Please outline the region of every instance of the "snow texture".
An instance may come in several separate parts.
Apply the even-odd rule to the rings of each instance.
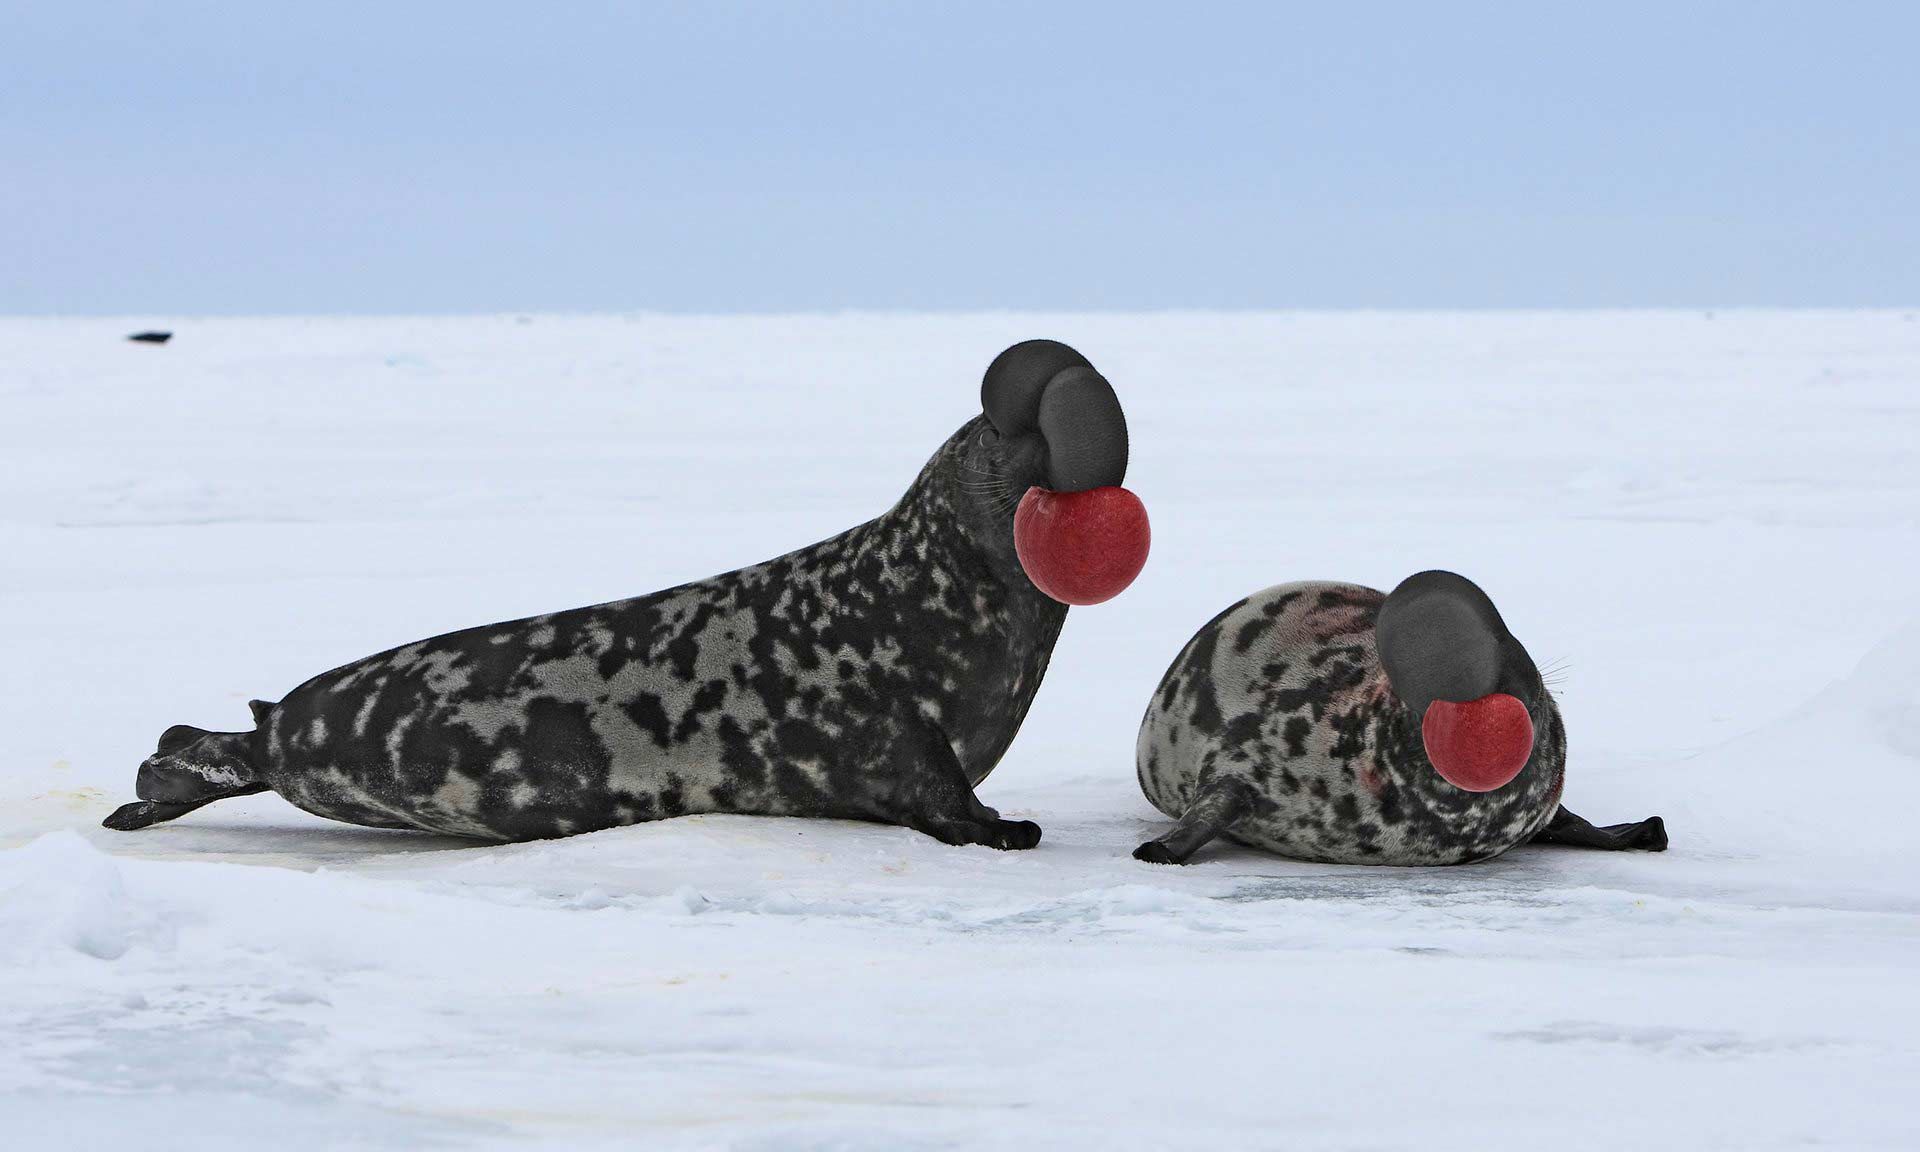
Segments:
[[[1920,793],[1920,318],[1891,313],[669,317],[0,321],[0,730],[0,1138],[8,1148],[1399,1148],[1910,1148],[1920,1144],[1920,861],[1915,852]],[[1154,555],[1122,598],[1073,613],[1031,717],[982,797],[1046,830],[1035,852],[946,847],[902,828],[703,816],[549,842],[492,848],[312,820],[267,793],[130,835],[98,829],[165,726],[247,727],[246,702],[383,647],[462,626],[606,600],[744,565],[831,534],[886,508],[944,436],[975,411],[979,371],[1004,345],[1039,334],[1073,342],[1117,385],[1134,433],[1129,482],[1153,515]],[[1485,865],[1415,871],[1304,865],[1218,842],[1183,870],[1133,862],[1128,851],[1166,823],[1138,794],[1131,751],[1146,697],[1185,638],[1234,598],[1282,580],[1331,577],[1382,586],[1434,565],[1478,580],[1541,664],[1563,661],[1571,808],[1600,823],[1664,814],[1674,841],[1664,856],[1527,848]],[[165,348],[120,339],[155,323],[179,333]]]

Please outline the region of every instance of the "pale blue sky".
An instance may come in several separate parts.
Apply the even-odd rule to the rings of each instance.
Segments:
[[[1920,303],[1920,4],[845,4],[160,3],[0,0],[0,313],[1272,307],[1901,306]]]

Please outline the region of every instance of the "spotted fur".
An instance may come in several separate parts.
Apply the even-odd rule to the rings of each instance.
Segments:
[[[209,774],[244,768],[244,788],[268,787],[308,812],[356,824],[415,828],[494,841],[543,838],[702,812],[854,818],[907,824],[949,841],[1029,848],[1040,834],[1032,823],[1001,820],[971,794],[1006,752],[1040,684],[1068,609],[1035,589],[1013,551],[1011,498],[1026,489],[1009,475],[1003,440],[978,416],[945,442],[891,511],[840,535],[759,565],[633,599],[455,632],[394,649],[316,676],[275,704],[256,703],[253,734],[214,734],[158,752],[143,766],[138,793],[145,800],[190,807],[237,792],[208,793]],[[128,807],[109,826],[134,827],[176,815]],[[198,776],[183,796],[165,790],[186,780],[185,764]]]
[[[1523,696],[1537,733],[1533,755],[1514,781],[1490,793],[1466,793],[1443,780],[1426,758],[1418,717],[1394,695],[1375,648],[1374,623],[1386,596],[1370,588],[1328,581],[1278,585],[1234,604],[1202,628],[1183,649],[1161,681],[1143,720],[1137,747],[1137,774],[1148,800],[1171,817],[1184,817],[1205,795],[1230,795],[1235,818],[1220,830],[1240,842],[1304,860],[1385,865],[1451,864],[1491,858],[1534,836],[1554,818],[1562,789],[1566,739],[1558,708],[1534,672]]]

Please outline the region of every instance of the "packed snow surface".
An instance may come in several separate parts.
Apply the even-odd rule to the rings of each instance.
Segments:
[[[1893,313],[1161,315],[0,320],[0,731],[0,1142],[10,1148],[1400,1148],[1910,1148],[1920,1144],[1920,563],[1920,318]],[[166,725],[247,728],[246,704],[362,654],[453,628],[633,595],[771,557],[884,511],[946,434],[976,411],[979,371],[1008,342],[1045,334],[1080,346],[1118,387],[1134,434],[1129,484],[1152,513],[1153,557],[1121,598],[1073,613],[1031,717],[982,797],[1046,830],[1034,852],[948,847],[898,827],[696,816],[553,842],[491,847],[320,822],[267,793],[130,835],[98,829]],[[1131,748],[1147,697],[1180,644],[1222,606],[1273,582],[1333,577],[1385,587],[1423,567],[1451,567],[1480,581],[1541,664],[1561,662],[1571,808],[1601,824],[1663,814],[1674,842],[1664,856],[1525,847],[1486,865],[1412,870],[1311,866],[1217,843],[1184,869],[1135,863],[1129,849],[1166,825],[1137,792]],[[121,339],[156,325],[179,334],[164,348]]]

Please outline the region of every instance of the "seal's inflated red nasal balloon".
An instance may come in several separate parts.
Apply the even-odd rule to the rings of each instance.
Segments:
[[[1095,605],[1119,595],[1144,567],[1150,544],[1150,525],[1142,502],[1131,492],[1119,486],[1103,486],[1075,492],[1058,492],[1038,487],[1030,488],[1016,510],[1014,525],[1015,550],[1026,574],[1040,590],[1057,601],[1072,605]]]
[[[1469,792],[1489,792],[1504,786],[1517,776],[1531,756],[1534,742],[1534,728],[1524,702],[1507,693],[1493,693],[1471,701],[1433,700],[1422,719],[1422,738],[1429,760],[1441,776],[1454,786]]]

